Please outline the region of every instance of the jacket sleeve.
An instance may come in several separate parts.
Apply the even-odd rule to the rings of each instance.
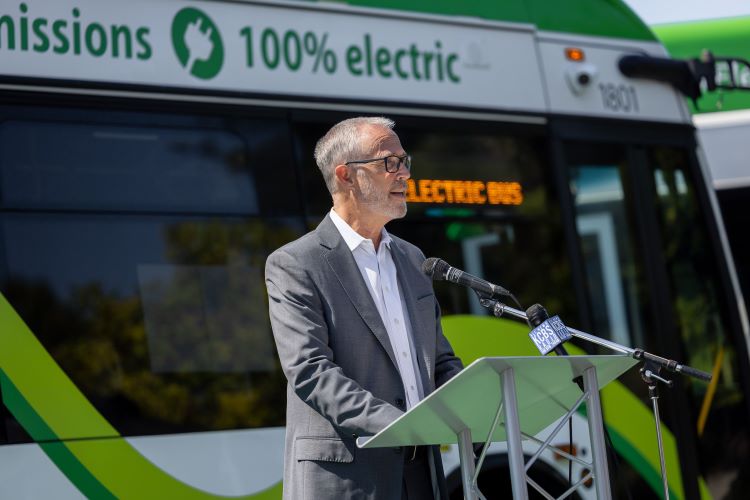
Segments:
[[[346,375],[333,359],[333,353],[329,345],[329,330],[325,317],[319,289],[315,285],[309,273],[295,257],[282,248],[273,253],[266,262],[265,277],[269,300],[269,314],[273,333],[283,371],[292,389],[300,399],[328,420],[337,428],[350,435],[361,436],[374,435],[400,416],[403,412],[385,401],[376,397]]]

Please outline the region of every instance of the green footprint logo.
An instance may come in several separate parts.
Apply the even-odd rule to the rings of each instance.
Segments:
[[[206,80],[210,79],[217,75],[221,69],[224,57],[223,45],[219,31],[211,19],[203,12],[195,8],[189,7],[179,11],[173,19],[171,32],[173,46],[178,59],[183,67],[192,75],[198,78]]]

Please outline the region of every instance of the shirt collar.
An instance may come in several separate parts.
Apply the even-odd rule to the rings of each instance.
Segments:
[[[350,250],[353,251],[365,241],[371,241],[358,233],[332,209],[331,209],[329,214],[332,221],[338,230]],[[381,231],[381,244],[385,244],[389,250],[392,239],[384,227]]]

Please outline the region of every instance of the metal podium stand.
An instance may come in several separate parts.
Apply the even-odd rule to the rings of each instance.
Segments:
[[[623,355],[599,355],[593,356],[543,357],[508,357],[480,358],[376,435],[368,438],[358,438],[357,445],[362,448],[388,447],[458,443],[465,500],[476,500],[483,497],[477,486],[477,478],[481,463],[475,465],[472,442],[507,441],[513,499],[520,500],[528,499],[527,483],[537,489],[541,489],[525,474],[566,421],[561,422],[534,456],[525,464],[521,444],[522,437],[530,438],[561,417],[572,414],[585,400],[587,410],[593,462],[587,463],[576,457],[564,454],[588,467],[591,473],[573,485],[561,496],[566,496],[592,476],[599,500],[611,500],[611,493],[604,438],[599,389],[618,377],[639,361]],[[584,393],[572,379],[581,376],[583,381]]]

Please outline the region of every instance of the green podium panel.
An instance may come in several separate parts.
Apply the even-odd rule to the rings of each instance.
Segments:
[[[473,442],[482,442],[486,439],[503,396],[500,374],[508,368],[513,368],[517,398],[517,411],[522,432],[532,435],[537,433],[565,414],[581,395],[581,388],[572,380],[588,368],[595,368],[599,389],[639,362],[626,355],[601,355],[594,356],[543,357],[539,356],[523,357],[479,358],[439,389],[431,394],[375,436],[358,439],[358,446],[366,448],[454,443],[459,432],[469,428]],[[506,441],[505,426],[498,425],[493,434],[492,441]]]

